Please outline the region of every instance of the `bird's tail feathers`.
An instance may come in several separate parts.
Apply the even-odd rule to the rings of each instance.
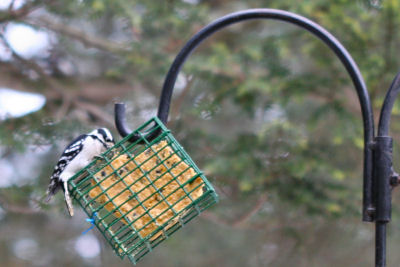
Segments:
[[[45,202],[47,203],[50,202],[50,201],[52,198],[54,194],[52,194],[48,191],[47,191],[44,201]]]
[[[71,217],[74,216],[74,212],[72,204],[72,201],[70,197],[68,189],[67,182],[65,182],[63,183],[64,189],[65,200],[67,207],[68,211]]]
[[[51,199],[59,190],[61,188],[59,182],[55,180],[57,179],[52,179],[50,183],[46,192],[46,196],[45,201],[46,202],[48,203]]]

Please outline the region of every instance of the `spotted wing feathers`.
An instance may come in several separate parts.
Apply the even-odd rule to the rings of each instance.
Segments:
[[[77,156],[82,149],[83,147],[83,143],[86,137],[86,135],[81,135],[74,140],[68,145],[64,151],[55,167],[52,176],[51,174],[51,179],[47,192],[47,196],[46,201],[48,202],[51,198],[58,190],[62,188],[62,182],[59,178],[61,174],[69,163],[71,161]]]

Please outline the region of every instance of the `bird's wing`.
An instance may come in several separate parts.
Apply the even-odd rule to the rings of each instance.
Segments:
[[[66,147],[64,151],[64,152],[68,150],[69,148],[75,146],[73,145],[77,145],[82,144],[83,140],[87,137],[87,134],[83,134],[79,136],[69,143]]]
[[[83,147],[83,142],[85,139],[86,135],[81,135],[74,140],[66,147],[57,164],[54,169],[51,179],[57,179],[64,169],[65,166],[77,156],[82,149]]]
[[[62,172],[67,164],[75,158],[83,148],[83,142],[85,139],[86,135],[81,135],[74,140],[66,147],[57,164],[54,169],[50,179],[50,183],[47,192],[47,197],[46,201],[49,201],[54,194],[62,187],[62,181],[59,180],[59,177]]]

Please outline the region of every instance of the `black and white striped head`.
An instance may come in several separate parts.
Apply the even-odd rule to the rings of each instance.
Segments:
[[[106,128],[99,128],[89,133],[89,136],[91,136],[96,139],[97,139],[107,146],[107,149],[115,144],[114,139],[110,131]]]

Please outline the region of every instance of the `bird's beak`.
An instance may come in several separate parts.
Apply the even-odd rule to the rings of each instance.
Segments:
[[[115,145],[115,143],[113,142],[107,142],[106,145],[107,149],[108,149]]]

